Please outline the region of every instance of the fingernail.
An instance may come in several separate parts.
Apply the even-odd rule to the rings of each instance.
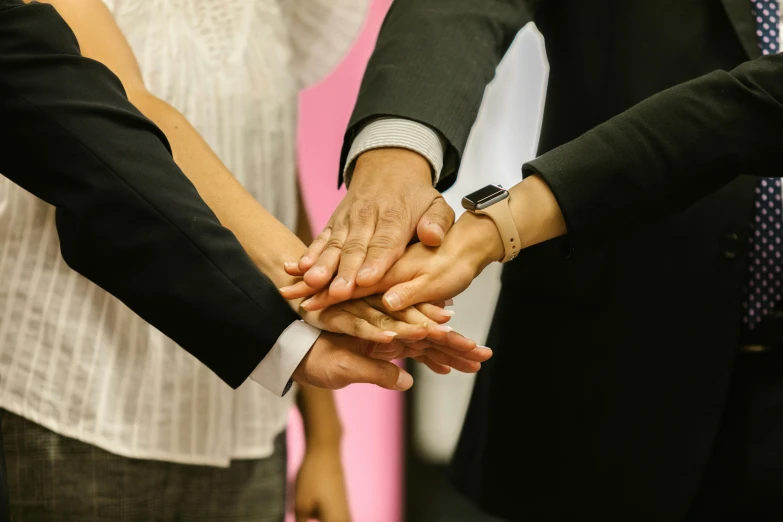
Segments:
[[[437,224],[433,222],[431,222],[426,226],[435,232],[441,240],[442,239],[443,239],[445,234],[444,233],[442,227]]]
[[[332,284],[333,289],[334,288],[341,287],[347,287],[350,285],[350,281],[346,278],[341,276],[341,277],[336,278]]]
[[[442,314],[447,316],[450,317],[454,316],[456,312],[452,310],[442,310],[441,312]]]
[[[398,376],[396,383],[396,387],[401,390],[406,390],[412,386],[413,382],[412,376],[410,374],[401,371]]]
[[[298,267],[298,263],[294,262],[285,262],[284,264],[285,268],[293,269],[294,268]]]
[[[383,299],[387,306],[392,309],[395,309],[399,307],[401,303],[399,296],[395,294],[387,294]]]
[[[445,325],[437,325],[435,328],[436,330],[444,332],[452,332],[453,330],[453,328],[449,326]]]
[[[445,302],[445,306],[452,306],[454,304],[454,300],[452,299],[447,299]]]
[[[394,337],[396,337],[398,334],[396,332],[390,331],[384,331],[383,334],[387,336]]]
[[[367,278],[371,277],[373,275],[374,271],[373,269],[369,268],[362,268],[358,273],[358,277]]]
[[[285,292],[293,288],[293,286],[286,286],[278,289],[281,293],[284,292]]]
[[[312,299],[308,299],[304,301],[303,301],[300,306],[304,309],[307,310],[309,306],[312,302]]]

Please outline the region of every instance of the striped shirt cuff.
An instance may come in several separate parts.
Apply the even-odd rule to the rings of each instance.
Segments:
[[[411,120],[400,118],[383,118],[372,121],[361,130],[353,142],[349,151],[343,175],[344,182],[349,186],[357,157],[368,150],[390,147],[404,148],[418,153],[428,160],[432,168],[433,180],[433,186],[437,184],[442,170],[444,157],[445,141],[437,132],[425,125]]]

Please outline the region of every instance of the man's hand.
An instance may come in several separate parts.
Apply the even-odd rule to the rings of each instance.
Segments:
[[[504,253],[504,246],[496,227],[490,218],[466,213],[453,228],[440,248],[427,247],[421,244],[411,246],[378,284],[367,288],[356,288],[353,297],[385,292],[383,302],[388,311],[397,311],[418,303],[437,302],[452,298],[466,289],[474,278],[489,264],[502,258]],[[308,310],[317,310],[341,301],[341,297],[330,290],[320,292],[302,303],[301,308]],[[305,283],[301,282],[281,290],[282,295],[288,299],[300,298],[313,292]]]
[[[430,166],[426,159],[414,152],[403,149],[376,149],[364,153],[358,158],[349,191],[332,216],[324,230],[297,263],[286,264],[287,273],[294,275],[304,274],[304,280],[312,288],[323,289],[333,280],[329,291],[340,300],[347,300],[357,287],[369,287],[377,284],[397,259],[402,255],[414,235],[426,246],[439,246],[454,222],[454,211],[432,186]]]
[[[299,383],[333,390],[343,388],[354,383],[370,383],[391,390],[404,391],[410,388],[414,382],[412,376],[391,362],[372,358],[364,354],[358,340],[350,337],[323,332],[294,372],[293,379]]]

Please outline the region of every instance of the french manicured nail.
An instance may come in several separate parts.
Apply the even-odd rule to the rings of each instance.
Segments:
[[[450,317],[454,316],[456,312],[452,310],[443,310],[441,311],[442,315],[444,315]]]
[[[392,309],[396,309],[400,306],[401,302],[399,296],[395,294],[387,294],[383,299],[387,306]]]
[[[308,299],[304,301],[303,301],[300,306],[306,310],[308,309],[308,308],[312,303],[312,299]]]
[[[298,263],[294,262],[285,262],[284,264],[285,268],[289,269],[293,269],[297,267],[298,267]]]
[[[394,337],[396,337],[398,334],[396,332],[390,331],[384,331],[383,334],[387,336]]]
[[[286,286],[278,289],[280,293],[281,292],[282,293],[290,290],[293,289],[293,286]]]
[[[312,259],[308,256],[305,256],[300,259],[300,263],[309,263],[311,260]]]
[[[396,387],[401,390],[405,390],[411,387],[413,383],[413,380],[411,375],[405,372],[400,372],[397,379],[396,383]]]
[[[363,268],[358,272],[357,277],[367,278],[371,277],[375,271],[371,268]]]
[[[445,306],[452,306],[454,304],[454,300],[452,299],[447,299],[445,302]]]
[[[436,330],[444,332],[452,332],[453,330],[453,328],[449,326],[445,325],[437,325],[435,328]]]

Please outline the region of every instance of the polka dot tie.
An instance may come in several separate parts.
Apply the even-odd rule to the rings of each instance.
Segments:
[[[781,182],[779,178],[759,178],[755,191],[755,214],[749,254],[750,266],[750,279],[747,296],[743,305],[745,313],[742,321],[751,329],[773,310],[775,305],[781,301],[783,279],[781,253],[783,237],[783,207],[781,203]],[[764,55],[778,53],[780,48],[779,29],[779,0],[751,0],[752,10],[756,24],[759,47]]]

